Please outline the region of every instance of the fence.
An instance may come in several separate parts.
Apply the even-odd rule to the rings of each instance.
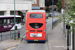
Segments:
[[[5,32],[0,32],[0,41],[2,41],[10,39],[14,39],[14,31],[11,31],[7,33],[6,32],[4,33]],[[20,31],[17,31],[16,34],[16,38],[20,38]]]
[[[61,19],[61,18],[53,22],[53,26],[55,26]]]

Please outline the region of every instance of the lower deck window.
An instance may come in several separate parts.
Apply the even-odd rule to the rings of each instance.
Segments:
[[[0,18],[0,26],[5,25],[14,24],[14,18]],[[22,23],[21,22],[21,18],[16,18],[15,23],[16,24]]]

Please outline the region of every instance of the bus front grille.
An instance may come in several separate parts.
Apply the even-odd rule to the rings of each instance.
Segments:
[[[42,32],[42,30],[37,30],[37,32]]]
[[[30,30],[30,32],[35,32],[35,30]]]

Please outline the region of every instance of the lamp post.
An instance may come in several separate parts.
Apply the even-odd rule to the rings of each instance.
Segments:
[[[53,28],[53,14],[54,6],[53,8],[54,2],[54,0],[52,0],[52,30]]]
[[[65,9],[64,11],[65,7],[64,4],[65,6],[65,2],[66,1],[62,0],[62,8],[63,20],[63,34],[65,34],[65,19],[64,15]]]
[[[14,40],[16,40],[16,36],[15,25],[15,0],[14,1]]]

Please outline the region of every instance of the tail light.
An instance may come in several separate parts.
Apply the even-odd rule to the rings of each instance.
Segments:
[[[46,32],[46,29],[44,29],[44,32]]]
[[[42,32],[42,30],[37,30],[37,32]]]
[[[35,30],[30,30],[30,32],[35,32]]]

